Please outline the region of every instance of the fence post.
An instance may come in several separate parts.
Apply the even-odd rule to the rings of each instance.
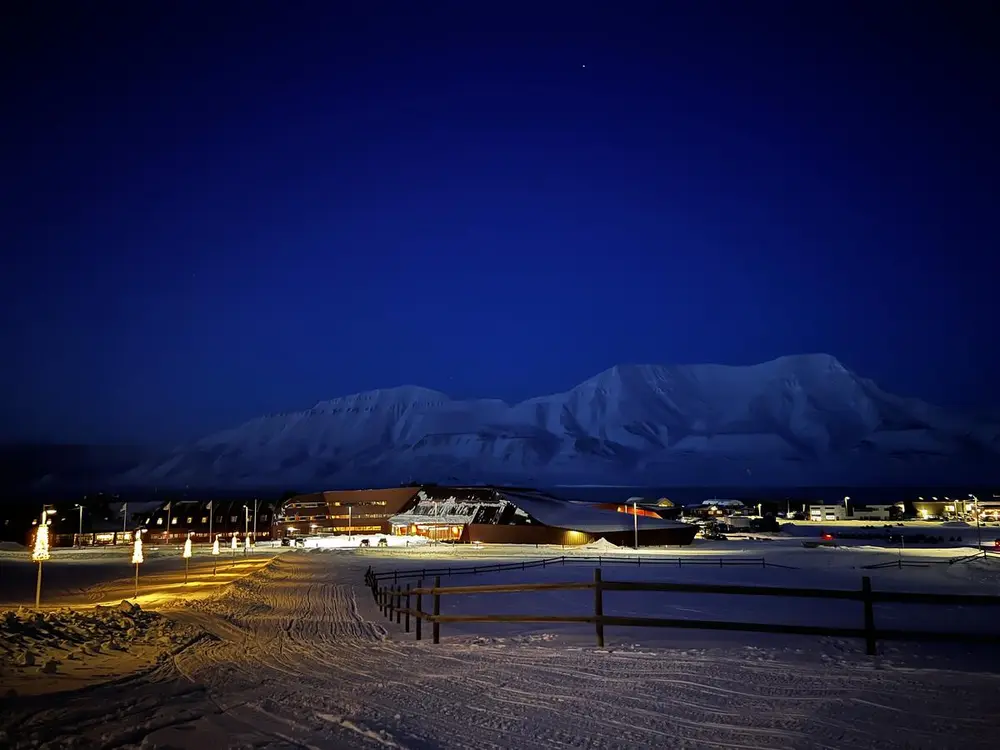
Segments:
[[[876,655],[876,634],[874,622],[872,594],[871,581],[869,576],[862,577],[862,588],[864,611],[864,625],[866,644],[866,651],[867,655],[872,656]]]
[[[416,607],[415,640],[420,641],[422,637],[422,622],[423,618],[422,607],[422,594],[418,593],[416,596]],[[422,589],[424,584],[422,577],[417,584],[417,589]]]
[[[594,572],[595,608],[595,623],[597,642],[598,647],[604,648],[603,604],[602,595],[602,577],[601,568],[596,568]]]
[[[440,587],[440,577],[436,576],[434,586],[435,592],[433,595],[433,611],[434,619],[432,623],[432,644],[439,644],[440,624],[437,618],[440,614],[440,594],[437,592]]]
[[[407,582],[405,595],[406,611],[404,621],[404,633],[410,633],[410,620],[411,598],[410,592],[411,588],[411,584]]]
[[[395,605],[396,625],[400,624],[401,620],[401,612],[400,612],[402,601],[402,591],[400,586],[395,586]]]

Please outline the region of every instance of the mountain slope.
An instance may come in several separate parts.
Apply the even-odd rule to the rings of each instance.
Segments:
[[[757,481],[781,484],[896,480],[953,471],[1000,454],[1000,424],[977,422],[918,401],[889,395],[827,354],[785,357],[749,367],[713,365],[664,366],[618,365],[563,393],[535,398],[511,406],[495,399],[456,401],[436,391],[410,386],[366,392],[322,402],[307,410],[263,417],[184,446],[165,459],[141,466],[119,478],[123,484],[171,486],[391,484],[403,481],[523,482],[537,485],[585,481],[686,484]]]

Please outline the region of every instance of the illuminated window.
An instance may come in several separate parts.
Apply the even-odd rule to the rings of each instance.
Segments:
[[[156,525],[163,525],[163,519],[161,518],[157,518],[156,523]]]
[[[187,517],[186,519],[186,523],[189,525],[193,523],[193,518],[191,517]]]
[[[208,519],[209,520],[208,516],[203,516],[201,519],[201,523],[203,524],[208,523]]]
[[[231,522],[235,522],[238,520],[238,516],[236,515],[232,515],[230,518]]]
[[[173,517],[171,520],[171,525],[175,525],[179,522],[179,518],[177,517]]]

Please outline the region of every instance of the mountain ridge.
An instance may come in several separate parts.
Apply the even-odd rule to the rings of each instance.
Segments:
[[[366,391],[321,401],[308,409],[258,417],[183,445],[161,460],[141,465],[115,479],[123,484],[212,486],[362,484],[390,485],[418,477],[425,481],[515,481],[534,485],[591,481],[654,484],[744,482],[750,476],[772,484],[811,484],[817,477],[837,484],[861,478],[873,481],[951,471],[1000,454],[1000,424],[963,416],[918,400],[890,395],[828,354],[799,354],[748,366],[616,364],[567,390],[509,404],[499,399],[453,399],[440,391],[412,385]]]

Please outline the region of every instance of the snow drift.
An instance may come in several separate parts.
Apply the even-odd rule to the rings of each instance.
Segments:
[[[1000,424],[951,413],[918,400],[896,397],[847,369],[833,356],[818,354],[785,357],[753,366],[691,365],[686,366],[618,365],[567,391],[510,405],[498,400],[453,400],[441,392],[413,386],[370,391],[321,402],[307,410],[263,417],[211,435],[118,477],[120,484],[138,486],[278,486],[295,488],[394,484],[411,481],[519,483],[534,486],[590,482],[657,485],[895,483],[971,477],[1000,453]]]

